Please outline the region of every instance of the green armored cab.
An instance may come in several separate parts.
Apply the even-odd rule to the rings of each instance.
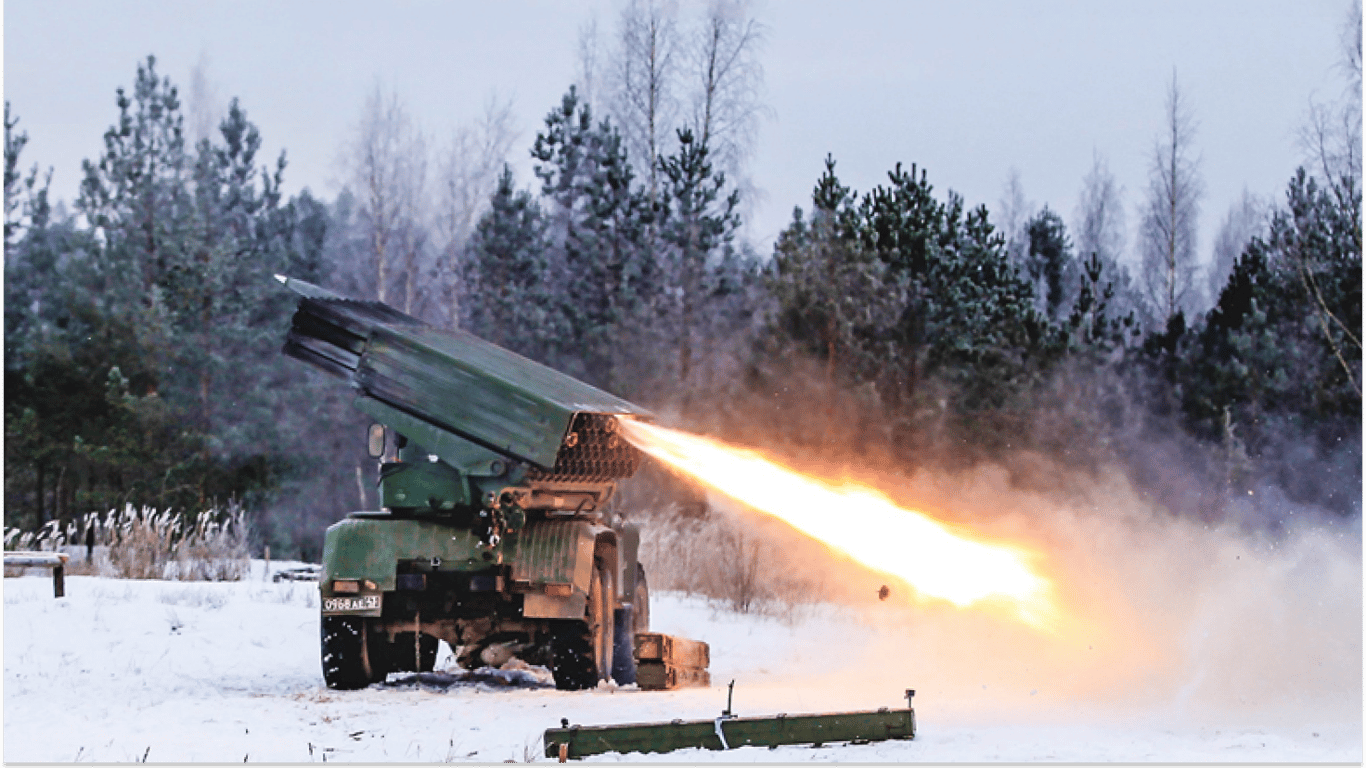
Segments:
[[[434,666],[439,639],[448,642],[465,668],[501,664],[513,656],[550,667],[558,689],[584,689],[610,677],[620,683],[635,682],[632,636],[648,629],[648,587],[637,557],[639,534],[632,526],[614,525],[606,510],[616,484],[637,471],[643,455],[617,434],[617,417],[650,418],[641,408],[464,332],[440,330],[379,302],[348,299],[302,281],[278,277],[301,297],[282,352],[347,380],[356,393],[355,406],[374,420],[369,437],[370,454],[379,460],[380,511],[354,512],[326,532],[321,580],[322,666],[328,687],[362,688],[394,671],[428,671]]]

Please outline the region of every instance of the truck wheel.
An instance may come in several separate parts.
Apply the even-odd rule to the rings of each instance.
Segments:
[[[393,643],[388,643],[386,650],[394,671],[403,672],[431,672],[434,668],[439,646],[439,639],[425,633],[417,633],[418,639],[414,641],[414,632],[396,633]],[[415,669],[415,661],[420,663]],[[415,642],[419,645],[415,650]]]
[[[634,654],[634,636],[638,633],[649,631],[649,594],[643,566],[637,563],[635,584],[630,605],[616,610],[614,639],[615,643],[612,678],[618,685],[626,685],[637,682],[637,672]]]
[[[368,620],[363,617],[347,616],[322,616],[321,621],[321,656],[324,679],[329,688],[344,690],[359,689],[384,678],[388,671],[378,642],[372,639]]]
[[[592,607],[595,603],[590,587],[588,624],[594,640],[594,657],[598,680],[609,680],[613,664],[615,646],[614,641],[614,616],[617,603],[614,568],[595,558],[595,570],[599,577],[599,593],[596,602],[598,608],[595,614]]]
[[[552,641],[552,672],[557,688],[563,690],[581,690],[596,687],[599,680],[607,678],[612,667],[613,637],[612,607],[616,602],[610,571],[597,559],[591,577],[585,619],[581,621],[563,622],[555,631]]]

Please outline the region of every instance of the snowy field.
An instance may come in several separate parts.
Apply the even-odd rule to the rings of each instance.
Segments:
[[[390,676],[389,682],[356,692],[328,691],[319,672],[316,584],[271,583],[258,562],[252,580],[238,583],[177,583],[67,577],[65,599],[53,599],[49,577],[35,575],[4,579],[4,761],[329,762],[542,761],[541,733],[566,718],[576,725],[712,718],[725,706],[725,683],[735,679],[734,710],[744,716],[900,706],[904,688],[916,688],[917,739],[876,744],[597,756],[594,761],[858,762],[1049,761],[1265,762],[1362,761],[1361,660],[1319,656],[1320,677],[1270,674],[1253,663],[1239,670],[1246,688],[1211,687],[1194,648],[1174,675],[1149,674],[1116,690],[1095,680],[1129,678],[1103,658],[1104,648],[1015,655],[1004,648],[1029,646],[1028,635],[985,618],[880,603],[858,609],[823,607],[783,620],[716,611],[700,600],[669,594],[654,596],[653,629],[707,640],[712,647],[712,688],[652,693],[605,685],[590,692],[556,692],[544,668],[458,671],[444,648],[435,674]]]

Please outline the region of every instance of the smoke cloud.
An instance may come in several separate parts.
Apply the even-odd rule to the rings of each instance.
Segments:
[[[1022,490],[999,465],[950,474],[931,471],[870,483],[912,508],[991,537],[1027,545],[1037,553],[1036,565],[1051,579],[1061,615],[1051,632],[1038,631],[987,605],[961,610],[943,602],[920,600],[909,587],[856,564],[776,522],[719,499],[721,512],[764,544],[769,572],[798,574],[819,585],[822,596],[846,606],[867,642],[842,646],[820,669],[797,674],[849,701],[897,700],[901,688],[914,686],[939,717],[998,717],[1007,722],[1156,715],[1196,722],[1362,722],[1362,570],[1360,521],[1317,515],[1276,498],[1246,500],[1247,514],[1281,520],[1274,532],[1175,516],[1153,503],[1118,474],[1063,477],[1051,493]],[[830,511],[857,527],[858,509]],[[887,600],[877,597],[882,584],[890,586]]]

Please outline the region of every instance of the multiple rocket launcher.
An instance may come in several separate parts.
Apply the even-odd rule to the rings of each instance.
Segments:
[[[381,465],[381,506],[396,517],[379,525],[383,513],[361,513],[329,529],[323,569],[324,617],[332,577],[345,568],[367,570],[376,580],[356,579],[356,583],[382,590],[400,586],[392,562],[399,549],[421,549],[421,539],[397,545],[412,513],[469,524],[490,562],[505,532],[512,532],[512,573],[548,570],[528,561],[546,557],[566,567],[575,555],[516,545],[518,537],[536,540],[528,514],[547,521],[557,518],[617,542],[603,527],[601,514],[617,483],[636,473],[644,455],[617,433],[617,417],[651,419],[649,411],[462,331],[437,329],[380,302],[349,299],[302,281],[276,276],[301,298],[282,352],[346,380],[356,392],[355,407],[396,433],[400,447],[413,442],[426,452],[427,461],[414,461],[412,448]],[[547,729],[544,739],[547,756],[565,759],[604,752],[667,751],[693,746],[706,748],[914,738],[915,726],[909,691],[907,709],[738,719],[728,709],[714,721],[645,724]],[[637,624],[633,645],[642,687],[660,688],[709,683],[707,644],[641,631]],[[628,594],[649,598],[630,584],[638,569],[616,566]],[[359,613],[384,621],[378,607]],[[618,541],[634,544],[634,531]],[[522,613],[531,616],[529,595]],[[629,631],[630,602],[624,603]],[[618,615],[618,646],[623,627]],[[472,556],[468,568],[480,567]]]

